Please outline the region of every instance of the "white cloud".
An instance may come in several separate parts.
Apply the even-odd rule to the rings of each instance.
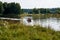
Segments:
[[[34,7],[39,8],[51,8],[60,7],[60,0],[2,0],[0,1],[7,2],[16,2],[20,3],[22,8],[36,8]]]

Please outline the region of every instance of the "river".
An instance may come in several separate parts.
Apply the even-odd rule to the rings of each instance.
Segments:
[[[27,19],[24,19],[24,24],[26,25],[35,26],[33,25],[38,25],[43,27],[50,28],[57,31],[60,31],[60,19],[54,18],[48,18],[46,19],[40,19],[32,20],[34,19],[30,20],[33,21],[29,23],[25,20]]]

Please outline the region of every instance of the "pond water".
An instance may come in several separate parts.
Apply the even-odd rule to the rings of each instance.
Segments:
[[[35,26],[33,25],[38,25],[43,27],[50,28],[57,31],[60,31],[60,19],[54,18],[49,18],[45,19],[39,19],[33,20],[33,18],[29,24],[26,20],[28,19],[24,19],[24,24],[26,25]]]

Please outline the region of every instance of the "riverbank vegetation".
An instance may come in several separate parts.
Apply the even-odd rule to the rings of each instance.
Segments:
[[[41,19],[52,18],[60,18],[60,14],[20,14],[20,17],[23,17],[30,16],[34,19]]]
[[[0,20],[0,40],[60,40],[60,32],[58,31],[51,30],[50,28],[46,29],[48,28],[44,28],[40,26],[26,26],[20,23],[15,21],[16,22],[10,21],[8,21]]]
[[[17,18],[18,17],[20,18],[21,16],[23,17],[23,16],[26,16],[28,14],[29,15],[29,14],[32,14],[32,17],[34,17],[34,18],[49,18],[49,17],[56,17],[56,18],[60,18],[60,8],[33,8],[33,9],[21,9],[21,5],[19,3],[11,2],[11,3],[4,2],[3,4],[0,0],[0,17],[12,17],[12,18]],[[23,16],[21,15],[24,14]],[[26,14],[26,15],[25,15]],[[38,14],[38,15],[37,15]]]

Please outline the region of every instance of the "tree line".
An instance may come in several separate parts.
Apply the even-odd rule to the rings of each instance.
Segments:
[[[15,2],[10,3],[4,2],[3,4],[0,0],[0,16],[3,16],[8,17],[6,16],[11,17],[15,16],[14,17],[18,16],[21,12],[21,7],[19,3],[15,3]]]
[[[50,8],[52,9],[48,8],[38,8],[40,9],[34,8],[32,12],[36,14],[40,13],[43,14],[49,14],[47,13],[52,14],[57,14],[55,13],[60,14],[60,8]]]
[[[23,9],[23,13],[26,12],[24,13],[35,14],[40,14],[38,13],[45,14],[60,14],[60,8],[40,8],[36,9],[38,8],[35,8],[31,9]]]
[[[21,14],[26,12],[23,11],[24,9],[21,9],[21,7],[19,3],[15,3],[15,2],[10,3],[4,2],[3,4],[0,0],[0,18],[1,16],[4,17],[19,17],[20,13]],[[42,14],[47,14],[49,13],[52,14],[50,13],[55,14],[57,13],[60,14],[60,8],[50,8],[52,9],[46,8],[40,8],[36,9],[38,8],[34,8],[30,10],[28,9],[26,10],[25,8],[25,11],[32,14],[37,14],[41,13]]]

